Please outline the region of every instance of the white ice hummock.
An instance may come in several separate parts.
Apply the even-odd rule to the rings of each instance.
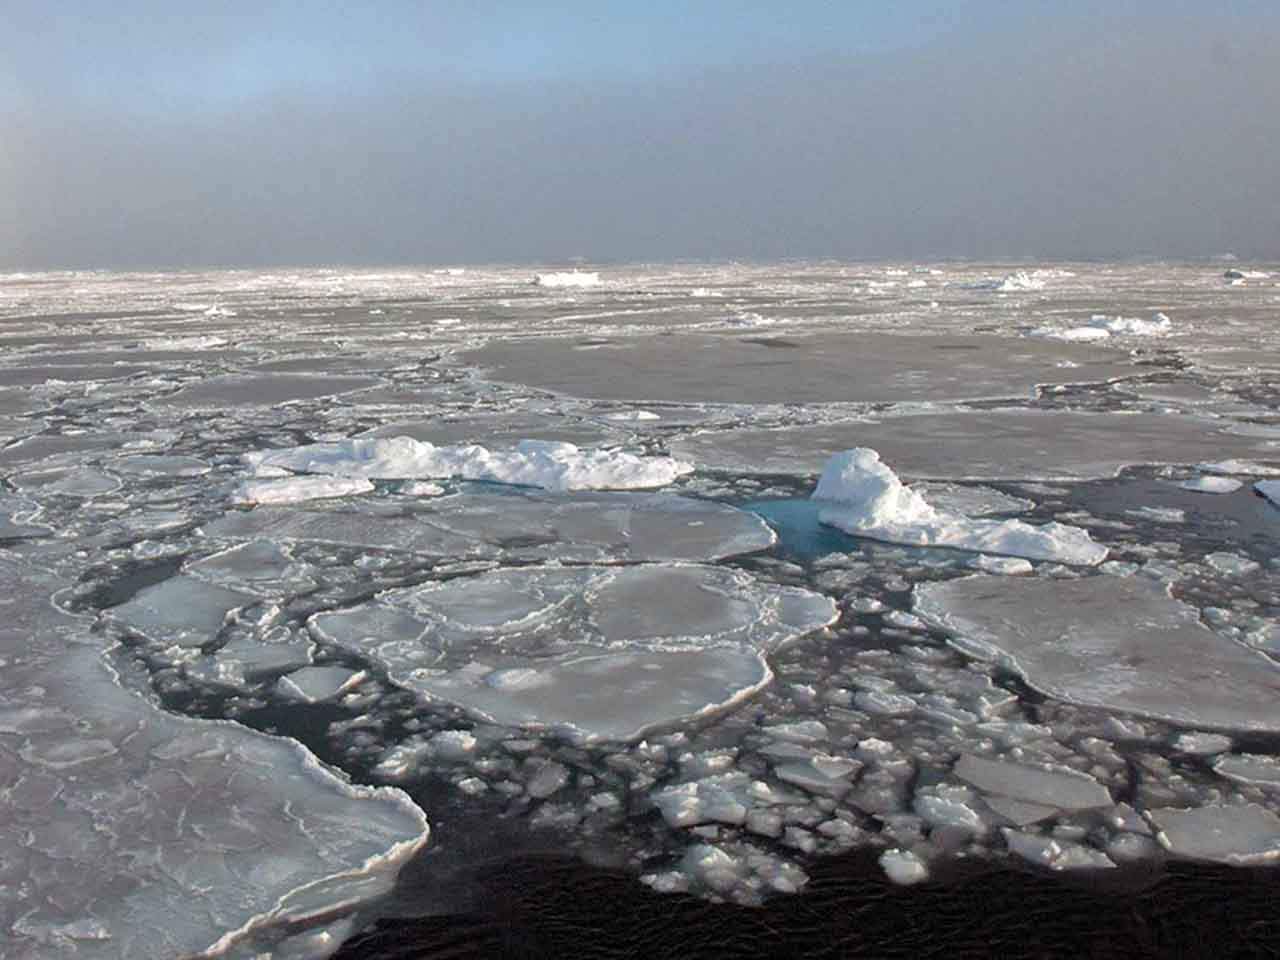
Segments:
[[[599,272],[591,272],[574,270],[563,272],[555,272],[536,274],[533,281],[534,285],[547,288],[581,288],[598,286],[601,282]]]
[[[878,452],[868,448],[855,448],[833,455],[827,462],[812,498],[823,505],[818,520],[857,536],[903,544],[951,548],[1082,565],[1096,565],[1106,558],[1108,549],[1092,540],[1086,530],[1057,523],[1034,526],[1018,520],[981,520],[937,511],[917,492],[904,485],[890,467],[881,462]]]
[[[260,472],[284,469],[299,473],[367,479],[427,479],[458,478],[538,487],[554,491],[585,489],[643,489],[663,486],[694,470],[691,464],[668,457],[642,457],[616,451],[584,451],[572,443],[524,440],[507,450],[492,450],[480,445],[441,446],[404,436],[384,438],[360,438],[245,454],[244,461]]]

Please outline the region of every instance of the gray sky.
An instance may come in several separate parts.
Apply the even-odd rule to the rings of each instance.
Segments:
[[[1246,258],[1280,259],[1280,5],[1269,3],[1095,2],[797,3],[412,3],[389,0],[362,14],[331,3],[222,4],[203,16],[148,2],[34,4],[18,0],[0,42],[0,269],[336,263],[435,263],[518,260],[823,257],[849,258],[1203,256],[1232,251]]]

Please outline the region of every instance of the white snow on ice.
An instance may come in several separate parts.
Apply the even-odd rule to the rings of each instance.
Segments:
[[[1018,520],[983,520],[942,513],[934,509],[919,493],[904,485],[873,449],[855,448],[830,457],[811,498],[820,503],[819,521],[857,536],[911,545],[942,547],[1083,565],[1096,565],[1106,559],[1108,549],[1092,541],[1086,530],[1057,523],[1034,526]]]

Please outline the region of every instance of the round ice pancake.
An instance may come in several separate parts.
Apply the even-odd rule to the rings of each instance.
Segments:
[[[657,564],[619,569],[594,567],[499,570],[473,577],[388,592],[360,608],[314,616],[309,624],[319,640],[355,650],[379,662],[395,682],[433,698],[449,701],[486,720],[506,725],[555,730],[580,741],[635,739],[646,730],[723,709],[764,686],[772,676],[762,653],[833,622],[837,611],[831,599],[803,590],[764,583],[738,571],[692,565]]]

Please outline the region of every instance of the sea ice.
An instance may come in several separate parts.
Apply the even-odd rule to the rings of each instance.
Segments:
[[[583,451],[571,443],[523,440],[509,450],[491,451],[479,445],[440,447],[408,437],[387,438],[356,438],[328,444],[315,444],[295,448],[246,454],[244,460],[255,469],[282,468],[303,473],[381,479],[428,479],[456,477],[538,487],[554,491],[585,489],[637,489],[664,486],[692,470],[692,465],[666,457],[641,457],[617,451]]]
[[[1270,810],[1256,804],[1233,805],[1214,804],[1192,809],[1168,808],[1149,810],[1147,815],[1157,830],[1156,836],[1161,845],[1177,856],[1240,865],[1270,863],[1280,859],[1280,817]]]
[[[312,617],[312,629],[321,640],[361,652],[380,662],[394,681],[431,697],[453,702],[487,720],[505,725],[557,730],[580,741],[637,739],[652,727],[700,716],[731,705],[767,684],[772,675],[761,653],[833,622],[837,612],[832,600],[803,590],[764,585],[739,572],[716,567],[655,565],[638,567],[504,570],[382,594],[368,606]]]
[[[1280,670],[1266,656],[1219,636],[1201,624],[1197,610],[1169,597],[1166,586],[1142,577],[1097,576],[1070,580],[976,576],[915,587],[915,612],[952,634],[951,644],[967,654],[1005,664],[1043,694],[1074,703],[1155,717],[1193,728],[1280,732]]]
[[[1254,490],[1263,496],[1274,505],[1280,506],[1280,481],[1274,480],[1255,481]]]
[[[1244,484],[1240,481],[1227,477],[1210,475],[1197,477],[1183,481],[1179,484],[1183,489],[1204,493],[1217,494],[1227,494],[1239,490]]]
[[[1084,810],[1111,806],[1113,800],[1107,788],[1092,778],[1069,768],[1030,764],[999,759],[990,759],[967,753],[960,757],[954,768],[955,775],[986,793],[1061,811]]]
[[[0,900],[0,952],[17,957],[163,960],[240,950],[255,955],[254,936],[298,933],[327,925],[389,890],[400,867],[428,838],[423,813],[400,791],[353,786],[321,766],[307,750],[291,740],[258,734],[235,723],[185,719],[158,710],[110,680],[86,621],[59,613],[48,598],[66,585],[39,571],[28,557],[0,550],[0,654],[5,662],[0,714],[0,763],[8,788],[0,792],[0,864],[21,883],[8,883]]]
[[[972,335],[913,336],[862,331],[826,331],[785,339],[693,333],[676,336],[637,336],[614,339],[594,350],[574,349],[581,341],[564,338],[526,338],[497,341],[459,356],[462,362],[483,368],[487,378],[558,391],[575,396],[647,404],[658,398],[670,402],[783,403],[934,401],[1027,396],[1036,385],[1106,380],[1131,374],[1134,370],[1124,353],[1091,346],[1024,340],[1017,351],[1009,351],[1006,338]],[[1065,359],[1075,366],[1059,366]]]
[[[1214,762],[1213,768],[1219,775],[1238,782],[1266,787],[1272,789],[1280,789],[1280,758],[1268,755],[1248,754],[1223,755]]]
[[[549,288],[583,288],[599,286],[601,282],[599,272],[573,271],[544,273],[536,274],[533,281],[534,285]]]
[[[107,617],[138,631],[154,641],[189,647],[199,647],[215,639],[233,610],[260,600],[257,596],[220,587],[189,576],[180,574],[153,586],[146,587],[129,600],[107,611]]]
[[[294,476],[277,479],[251,479],[243,481],[236,487],[231,496],[231,502],[241,504],[283,504],[364,494],[375,490],[374,483],[363,477],[317,476]]]
[[[817,474],[832,454],[857,446],[876,448],[902,475],[914,478],[993,480],[1067,480],[1111,477],[1129,464],[1186,463],[1224,454],[1263,457],[1276,455],[1263,441],[1226,432],[1221,423],[1189,416],[1139,413],[1087,413],[1031,409],[919,414],[879,420],[776,429],[717,430],[671,441],[671,454],[695,463],[699,468],[757,474]]]
[[[856,536],[920,546],[944,547],[1082,565],[1096,565],[1107,557],[1107,548],[1092,541],[1087,531],[1054,522],[1035,527],[1019,520],[998,521],[975,519],[938,512],[915,491],[903,485],[895,473],[881,461],[878,452],[867,448],[857,448],[834,455],[827,463],[812,498],[821,504],[820,521]]]

